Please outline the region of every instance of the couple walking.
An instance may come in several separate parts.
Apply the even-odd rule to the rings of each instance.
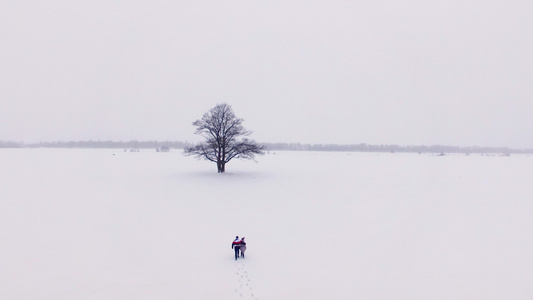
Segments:
[[[244,258],[244,254],[246,250],[246,244],[245,239],[243,236],[239,241],[239,237],[237,235],[235,239],[232,243],[232,249],[234,249],[235,253],[235,260],[237,260],[239,256],[239,251],[241,257]]]

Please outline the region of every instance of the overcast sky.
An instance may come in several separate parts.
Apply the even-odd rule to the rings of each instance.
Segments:
[[[416,145],[442,144],[461,146],[508,146],[518,148],[533,148],[533,1],[488,1],[484,0],[438,1],[313,1],[267,0],[263,1],[95,0],[19,1],[1,0],[0,8],[0,140],[25,142],[67,140],[168,140],[197,141],[192,123],[217,103],[228,102],[258,142],[353,143]]]

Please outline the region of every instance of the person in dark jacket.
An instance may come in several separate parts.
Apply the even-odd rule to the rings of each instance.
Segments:
[[[239,256],[240,246],[241,241],[240,241],[238,236],[237,235],[235,239],[232,243],[232,249],[234,249],[235,253],[235,260],[237,260]]]

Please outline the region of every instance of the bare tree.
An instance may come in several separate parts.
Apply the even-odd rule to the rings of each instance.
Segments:
[[[243,119],[237,118],[234,113],[230,105],[223,103],[217,105],[204,114],[202,118],[192,123],[196,128],[195,134],[202,135],[207,141],[185,149],[185,154],[199,158],[203,158],[216,163],[218,172],[221,173],[225,172],[225,164],[234,158],[253,159],[256,155],[260,155],[264,154],[264,146],[256,144],[254,140],[243,138],[239,140],[240,137],[245,137],[250,135],[251,131],[246,130],[242,125]]]

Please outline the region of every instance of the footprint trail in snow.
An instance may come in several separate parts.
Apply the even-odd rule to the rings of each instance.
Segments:
[[[235,262],[235,272],[237,279],[237,285],[235,289],[235,293],[238,299],[248,299],[257,300],[259,299],[255,296],[247,270],[244,263],[241,258],[240,260]]]

